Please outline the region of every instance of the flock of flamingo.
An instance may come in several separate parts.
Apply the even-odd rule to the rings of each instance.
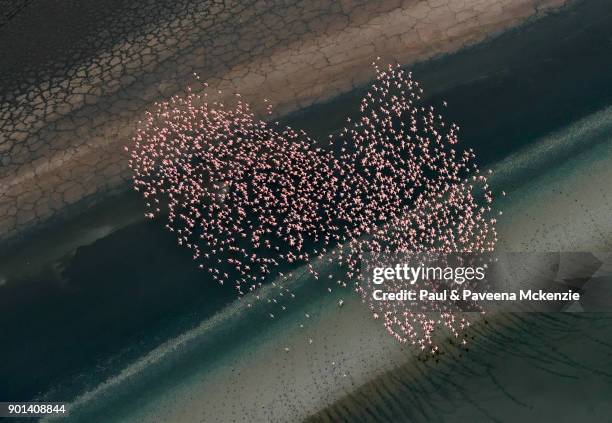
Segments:
[[[128,151],[134,189],[144,196],[147,218],[166,219],[166,229],[174,233],[179,244],[189,249],[197,266],[219,284],[233,284],[241,297],[264,299],[257,290],[269,282],[278,288],[281,297],[265,298],[283,306],[293,295],[289,281],[296,268],[305,266],[318,283],[326,283],[329,291],[334,287],[351,289],[360,295],[376,319],[381,319],[388,332],[400,342],[437,352],[431,335],[439,327],[444,327],[457,337],[469,321],[442,305],[437,314],[414,311],[401,302],[373,301],[368,280],[361,266],[366,256],[372,263],[393,254],[423,252],[448,253],[493,251],[497,238],[493,195],[487,182],[488,172],[481,172],[474,162],[474,150],[458,148],[458,125],[447,125],[434,107],[421,104],[422,88],[400,65],[380,67],[374,62],[376,78],[359,104],[359,118],[348,120],[345,128],[323,141],[312,140],[304,131],[259,119],[237,93],[231,106],[212,100],[207,83],[157,104],[138,127]],[[315,262],[334,264],[334,273],[325,274]]]

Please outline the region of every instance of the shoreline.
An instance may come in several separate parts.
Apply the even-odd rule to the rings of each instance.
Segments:
[[[0,144],[3,166],[0,175],[0,241],[23,238],[54,218],[69,218],[99,203],[104,198],[123,190],[130,175],[121,148],[127,143],[139,117],[155,101],[180,92],[195,71],[211,83],[211,89],[239,92],[256,107],[260,101],[258,93],[264,91],[275,107],[276,115],[285,115],[313,104],[319,104],[366,83],[372,76],[370,62],[375,56],[407,65],[457,51],[534,20],[571,3],[565,0],[504,0],[493,5],[475,0],[456,2],[449,0],[399,2],[388,0],[376,6],[364,7],[348,2],[349,12],[339,10],[328,22],[300,35],[291,32],[295,28],[287,27],[290,44],[262,50],[245,62],[234,54],[229,61],[211,59],[189,37],[201,37],[211,31],[234,25],[229,21],[203,30],[197,25],[202,18],[207,23],[206,10],[191,16],[195,23],[190,29],[165,30],[153,37],[155,42],[143,37],[114,45],[111,52],[100,53],[105,58],[70,71],[76,76],[47,87],[47,82],[20,95],[10,94],[20,102],[0,100],[0,114],[4,121],[0,126],[5,138]],[[132,55],[123,63],[112,58],[113,52],[124,50]],[[182,71],[178,75],[172,61],[180,61]],[[139,53],[152,49],[152,55],[142,59]],[[296,11],[289,7],[285,12],[290,15]],[[316,8],[310,19],[317,20]],[[244,24],[247,30],[254,22]]]
[[[470,109],[467,104],[461,104],[460,100],[465,97],[465,85],[473,85],[474,90],[497,90],[499,75],[503,75],[507,72],[504,63],[517,59],[516,50],[518,45],[522,45],[523,31],[514,30],[503,34],[494,40],[438,59],[419,64],[415,67],[426,90],[426,100],[438,101],[441,90],[449,93],[454,103],[460,102],[457,106],[449,111],[449,117],[464,124],[468,132],[462,137],[462,143],[468,142],[477,135],[477,143],[469,145],[479,151],[485,148],[485,156],[490,154],[487,144],[481,146],[478,134],[472,133],[483,126],[465,111]],[[43,224],[32,225],[18,237],[0,237],[0,255],[9,255],[16,250],[22,250],[27,255],[29,250],[27,244],[29,239],[44,239],[50,236],[60,240],[64,238],[62,227],[66,225],[70,227],[80,226],[86,234],[98,230],[88,222],[96,219],[98,208],[124,208],[123,203],[127,202],[135,214],[130,220],[138,219],[137,207],[133,205],[137,200],[129,188],[127,182],[103,196],[88,197],[58,210],[54,217],[46,220]],[[329,102],[308,107],[284,117],[281,121],[294,127],[303,126],[311,136],[324,138],[328,132],[342,126],[347,114],[351,114],[363,91],[363,86],[350,92],[339,96]],[[544,24],[540,23],[525,27],[526,31],[545,42],[549,37],[548,32],[562,30],[577,18],[560,15],[547,20]],[[492,58],[490,51],[504,49],[509,45],[508,52],[500,55],[503,59]],[[520,50],[530,57],[538,57],[536,45],[531,52],[527,49]],[[510,143],[515,143],[513,138],[500,146],[502,151],[509,151]],[[528,63],[514,62],[514,66],[518,71],[523,66],[529,68]],[[461,61],[465,56],[471,65],[466,67]],[[70,245],[78,245],[80,241],[76,240],[66,242]],[[494,104],[495,107],[508,108],[503,104]],[[459,72],[449,73],[449,66]],[[483,63],[478,62],[479,56],[484,56]],[[498,124],[509,126],[508,122],[502,121]],[[510,83],[511,79],[507,74],[504,78]],[[4,208],[0,197],[0,211]],[[586,13],[583,6],[579,15]],[[490,132],[491,128],[485,127],[485,133]],[[554,56],[552,60],[560,60]]]

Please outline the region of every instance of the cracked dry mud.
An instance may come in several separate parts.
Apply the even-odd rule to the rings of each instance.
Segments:
[[[65,1],[60,9],[55,2],[20,0],[2,8],[6,0],[0,0],[0,53],[3,58],[0,68],[0,242],[13,240],[55,218],[72,214],[126,188],[129,174],[122,146],[127,144],[138,121],[154,102],[182,92],[186,84],[194,83],[193,72],[209,83],[213,92],[223,90],[222,98],[239,91],[263,117],[263,96],[271,100],[277,116],[329,99],[372,79],[372,58],[409,64],[460,49],[566,5],[571,0],[387,0],[372,2],[357,0],[250,1],[234,0],[208,2],[135,0],[131,2],[80,0]]]

